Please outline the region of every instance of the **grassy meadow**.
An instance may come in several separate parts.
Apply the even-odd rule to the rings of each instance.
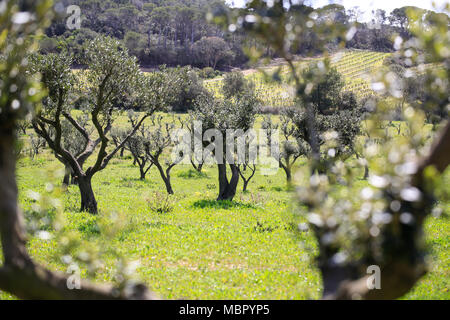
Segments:
[[[315,238],[310,231],[299,232],[292,213],[303,209],[295,204],[293,188],[287,186],[284,171],[280,168],[276,175],[264,176],[258,172],[250,183],[247,192],[243,193],[241,180],[234,202],[215,202],[218,190],[217,167],[207,165],[200,174],[189,165],[178,165],[171,172],[174,194],[168,198],[168,209],[158,210],[153,203],[166,201],[164,184],[155,166],[150,170],[145,181],[139,180],[139,171],[127,151],[123,157],[116,156],[105,169],[94,176],[93,185],[100,212],[97,216],[79,212],[80,198],[78,187],[74,184],[58,196],[63,206],[64,232],[75,235],[102,253],[100,270],[92,276],[97,282],[116,281],[115,275],[121,258],[130,261],[139,261],[135,275],[163,298],[172,299],[316,299],[321,297],[321,277],[313,262],[317,253]],[[450,299],[450,220],[443,218],[429,217],[426,224],[426,234],[429,251],[430,271],[404,299]],[[64,168],[47,149],[33,159],[26,156],[19,159],[17,173],[21,205],[28,220],[33,214],[34,203],[29,196],[30,191],[45,193],[51,185],[60,186],[63,178],[56,173]],[[354,90],[364,97],[370,90],[365,74],[374,72],[382,63],[384,55],[359,51],[345,53],[338,57],[333,57],[332,62],[345,77],[347,89]],[[51,269],[66,272],[68,267],[62,260],[61,242],[53,238],[45,239],[30,233],[28,247],[33,258]],[[289,96],[282,84],[265,85],[260,74],[253,73],[247,76],[262,80],[256,83],[268,104],[279,107],[290,104]],[[221,79],[216,79],[205,83],[212,90],[217,91]],[[447,169],[444,179],[450,193],[450,173]],[[363,188],[366,184],[361,170],[357,183]],[[81,277],[88,277],[87,266],[81,266]],[[11,295],[0,292],[0,299],[15,299]],[[444,210],[450,213],[450,203],[440,203]],[[305,159],[298,159],[296,167],[305,165]],[[85,169],[95,160],[93,155],[86,164]],[[114,233],[110,232],[116,224],[121,226]],[[127,118],[123,117],[119,121],[124,124]],[[255,127],[260,126],[260,116]],[[50,211],[50,220],[55,215]],[[50,235],[55,231],[49,227]]]
[[[64,205],[65,232],[75,234],[94,247],[101,247],[103,265],[93,278],[98,281],[115,281],[119,255],[129,261],[140,261],[136,271],[136,276],[165,298],[172,299],[315,299],[320,297],[321,280],[312,260],[317,251],[314,237],[309,231],[298,233],[293,222],[293,210],[303,210],[295,205],[292,189],[287,187],[284,172],[280,169],[276,175],[266,176],[257,173],[249,185],[249,191],[243,193],[241,183],[234,202],[215,202],[217,190],[217,167],[207,166],[200,175],[189,165],[180,165],[173,168],[172,179],[175,195],[170,198],[168,212],[160,212],[151,205],[158,199],[165,199],[164,185],[155,167],[151,169],[145,181],[140,181],[138,169],[133,165],[131,156],[125,152],[124,158],[115,158],[105,170],[94,176],[93,185],[100,211],[98,216],[78,212],[79,206],[79,192],[77,186],[72,186],[59,197]],[[450,267],[450,222],[442,218],[429,217],[426,226],[431,270],[405,298],[410,299],[450,299]],[[52,173],[61,171],[62,165],[46,150],[34,159],[26,157],[19,160],[17,173],[20,193],[20,202],[27,218],[32,214],[33,202],[28,196],[30,189],[44,194],[49,182],[57,186],[61,185],[61,178]],[[45,240],[30,234],[28,247],[34,259],[53,269],[65,272],[67,267],[61,260],[60,243],[53,239]],[[121,227],[116,233],[107,236],[109,227],[117,222],[115,215],[121,216]],[[81,267],[81,277],[87,276],[87,267]],[[4,299],[14,298],[3,292],[0,297]],[[305,159],[299,159],[297,166],[304,165]],[[361,179],[357,183],[363,187],[367,182]],[[444,203],[444,209],[449,212],[450,204]],[[444,178],[450,183],[450,171]]]

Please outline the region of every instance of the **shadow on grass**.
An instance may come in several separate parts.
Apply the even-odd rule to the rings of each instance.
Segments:
[[[285,188],[283,189],[282,187],[278,186],[274,187],[272,187],[271,190],[274,191],[279,192],[284,191],[287,189]]]
[[[207,208],[222,209],[241,208],[255,208],[253,205],[245,203],[229,201],[230,200],[198,200],[193,203],[193,207],[196,208]]]
[[[96,236],[101,234],[100,229],[98,225],[96,220],[90,220],[83,222],[79,223],[77,230],[83,233],[87,236]]]
[[[194,179],[207,178],[208,176],[207,174],[203,172],[199,172],[195,170],[191,169],[189,169],[189,170],[178,173],[178,177],[186,179]]]
[[[155,183],[147,177],[143,180],[136,176],[133,176],[129,177],[121,177],[119,181],[123,186],[124,184],[130,187],[134,186],[136,184],[141,186],[142,188],[142,185],[154,185]]]

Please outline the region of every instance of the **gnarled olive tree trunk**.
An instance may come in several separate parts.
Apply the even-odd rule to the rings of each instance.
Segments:
[[[292,182],[292,168],[290,164],[285,165],[280,161],[279,163],[281,168],[285,171],[286,176],[286,180],[288,184],[291,184]]]
[[[164,172],[164,170],[162,166],[160,165],[159,161],[157,161],[154,163],[160,173],[160,175],[163,180],[168,194],[173,195],[174,193],[171,183],[171,179],[170,172],[174,165],[169,166]]]
[[[82,175],[77,178],[81,199],[81,206],[80,211],[84,211],[92,213],[96,213],[98,212],[97,203],[92,187],[92,176],[88,175]]]
[[[232,175],[230,180],[228,181],[226,164],[218,164],[218,168],[219,190],[219,194],[217,200],[227,200],[232,201],[236,193],[237,186],[239,181],[239,172],[238,167],[234,164],[229,164],[231,171]]]

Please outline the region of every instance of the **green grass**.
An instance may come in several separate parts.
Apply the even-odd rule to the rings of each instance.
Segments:
[[[93,185],[100,211],[98,217],[79,212],[79,190],[73,185],[60,197],[64,207],[65,231],[74,233],[91,245],[100,247],[104,252],[102,269],[95,275],[96,282],[114,281],[116,265],[115,251],[130,261],[140,260],[136,276],[164,298],[178,299],[315,299],[321,296],[321,276],[312,262],[316,251],[315,238],[308,232],[297,234],[292,222],[293,193],[286,185],[284,173],[281,168],[275,176],[263,176],[258,172],[248,186],[248,192],[242,194],[240,185],[234,202],[215,202],[218,187],[216,167],[206,167],[200,175],[190,166],[176,166],[172,172],[172,182],[175,194],[169,201],[172,209],[162,214],[148,205],[156,192],[164,194],[165,187],[156,169],[152,167],[145,181],[139,181],[139,170],[133,166],[130,156],[113,159],[106,169],[94,176]],[[429,248],[430,271],[404,299],[450,299],[450,249],[450,221],[440,218],[429,217],[426,224],[426,237]],[[47,172],[63,169],[51,153],[47,150],[33,160],[25,157],[18,162],[18,179],[20,204],[29,218],[32,202],[26,197],[29,190],[44,192],[49,181],[59,186],[62,179],[48,178]],[[362,51],[350,52],[334,57],[332,62],[345,77],[347,88],[364,96],[370,89],[363,75],[381,66],[384,55]],[[42,240],[31,235],[27,246],[34,259],[54,270],[65,272],[67,268],[60,259],[60,244],[55,240]],[[262,75],[254,73],[247,76],[255,78],[267,104],[275,107],[289,105],[289,98],[285,95],[287,87],[277,84],[268,84],[262,81]],[[111,214],[116,212],[125,218],[126,226],[111,238],[106,237],[104,226],[112,223]],[[209,88],[217,93],[220,79],[207,82]],[[124,127],[128,120],[123,114],[116,123]],[[0,299],[15,299],[10,294],[0,292]],[[450,171],[446,172],[445,178],[450,192]],[[259,128],[263,119],[259,115],[254,128]],[[395,128],[387,127],[394,137],[397,133]],[[364,188],[367,182],[360,180],[357,184]],[[444,209],[449,212],[450,204],[443,203]],[[81,275],[86,276],[87,270],[83,267]],[[297,165],[304,165],[304,161],[298,161]]]
[[[407,294],[404,298],[409,299],[418,299],[422,300],[429,299],[450,299],[450,222],[446,219],[441,219],[432,217],[427,219],[426,228],[425,226],[427,243],[430,252],[429,257],[430,272],[418,283],[412,291]],[[444,204],[444,210],[448,213],[450,209],[450,204]],[[450,176],[447,169],[446,182],[449,187]]]
[[[151,170],[146,181],[140,181],[138,170],[129,158],[114,159],[106,169],[95,176],[93,184],[100,211],[99,217],[78,212],[79,196],[77,186],[71,186],[61,199],[65,205],[66,231],[76,232],[84,239],[105,249],[114,249],[130,261],[139,260],[138,277],[164,298],[179,299],[315,299],[320,297],[321,287],[320,274],[311,262],[316,251],[314,237],[308,232],[295,234],[291,223],[292,193],[286,187],[284,173],[280,170],[276,176],[255,175],[249,186],[249,193],[238,192],[234,202],[216,202],[217,182],[217,169],[207,166],[202,174],[193,173],[191,166],[178,166],[174,168],[172,176],[175,193],[172,212],[158,213],[151,210],[146,200],[155,192],[163,192],[164,186],[155,168]],[[427,222],[427,242],[430,248],[430,271],[405,298],[410,299],[449,299],[449,246],[450,224],[448,220],[429,218]],[[21,204],[27,215],[32,204],[26,195],[28,190],[44,192],[48,178],[44,172],[62,167],[47,151],[34,160],[24,158],[18,162],[18,180]],[[32,236],[27,246],[34,259],[54,270],[65,272],[66,268],[58,256],[58,243],[54,240],[42,240]],[[110,212],[121,212],[127,219],[126,227],[106,242],[99,226],[108,221]],[[112,254],[105,254],[103,268],[94,276],[97,281],[113,281],[116,260]],[[11,295],[0,292],[0,299],[13,299]],[[87,275],[84,268],[81,275]],[[444,209],[450,210],[448,203]],[[367,182],[360,181],[361,186]]]

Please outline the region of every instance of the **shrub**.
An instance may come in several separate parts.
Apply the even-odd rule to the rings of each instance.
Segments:
[[[223,84],[222,91],[226,99],[233,97],[240,96],[247,92],[255,92],[253,83],[248,81],[240,71],[234,71],[226,74],[223,80]]]
[[[171,85],[169,90],[170,92],[169,96],[171,100],[169,104],[174,112],[186,112],[192,109],[196,101],[202,96],[209,95],[208,91],[204,87],[196,72],[190,67],[168,69],[167,70]]]
[[[206,79],[210,79],[215,78],[218,74],[213,68],[209,67],[206,67],[201,70],[200,70],[199,74],[201,78]]]
[[[152,197],[147,197],[145,200],[152,211],[158,213],[168,213],[172,211],[174,207],[175,204],[174,197],[168,194],[167,194],[160,192],[155,192]]]

